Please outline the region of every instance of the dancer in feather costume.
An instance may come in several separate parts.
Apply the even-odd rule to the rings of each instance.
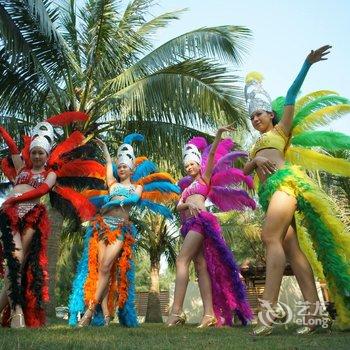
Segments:
[[[231,325],[234,311],[244,325],[252,318],[252,313],[246,297],[245,287],[240,279],[239,270],[231,251],[224,241],[218,219],[211,213],[206,211],[205,204],[206,197],[222,211],[235,210],[241,210],[248,207],[255,208],[255,203],[249,196],[246,191],[237,187],[241,182],[251,188],[253,185],[250,176],[245,176],[241,170],[232,167],[233,161],[239,157],[246,156],[245,152],[231,151],[233,144],[231,138],[221,140],[222,133],[234,129],[230,126],[219,129],[212,145],[208,146],[206,140],[201,137],[193,137],[185,147],[183,162],[188,175],[179,181],[182,193],[177,209],[180,213],[182,223],[181,232],[185,240],[176,262],[176,281],[173,308],[168,320],[168,326],[185,323],[185,315],[182,310],[188,279],[189,263],[193,259],[198,276],[199,286],[203,302],[204,315],[199,327],[203,328],[211,326]]]
[[[49,192],[54,192],[74,208],[77,216],[83,221],[89,219],[95,213],[95,208],[86,198],[70,188],[61,187],[59,183],[68,165],[66,156],[83,142],[84,136],[78,132],[74,133],[66,140],[59,144],[51,151],[54,140],[54,134],[52,125],[46,121],[37,125],[32,132],[31,137],[24,136],[24,149],[20,152],[14,141],[4,128],[0,127],[0,134],[9,148],[12,158],[5,158],[2,163],[2,170],[13,184],[13,189],[8,198],[3,204],[0,213],[1,242],[3,251],[0,255],[0,260],[4,257],[6,261],[5,278],[5,286],[0,296],[0,312],[3,311],[3,325],[9,325],[14,328],[33,327],[42,326],[45,322],[44,303],[48,301],[48,281],[46,248],[50,227],[46,207],[40,203],[40,198]],[[81,165],[78,174],[84,174],[88,171],[85,165]],[[67,112],[73,122],[76,116],[75,112]],[[61,120],[59,114],[55,120],[55,126]],[[76,112],[81,116],[88,117],[82,113]],[[75,161],[70,160],[70,168]],[[69,197],[65,193],[69,191]],[[75,203],[70,202],[74,198]]]
[[[100,210],[90,223],[85,235],[83,255],[77,269],[69,304],[70,317],[69,321],[70,325],[77,325],[79,315],[84,313],[77,326],[83,327],[90,324],[97,325],[108,325],[117,307],[119,320],[122,325],[129,327],[134,327],[138,325],[137,316],[135,308],[135,269],[133,260],[137,231],[129,219],[130,210],[134,207],[142,209],[147,208],[152,211],[168,218],[172,217],[170,210],[164,205],[177,201],[180,191],[169,174],[157,172],[156,165],[145,157],[135,158],[133,149],[131,145],[132,141],[143,141],[143,136],[139,134],[131,134],[124,138],[124,143],[119,147],[117,157],[117,164],[115,168],[106,146],[101,140],[95,140],[102,148],[106,161],[106,180],[109,193],[89,198]]]
[[[301,169],[326,171],[337,175],[350,176],[350,164],[347,160],[334,158],[326,154],[328,150],[349,149],[350,138],[344,134],[322,131],[311,131],[316,127],[342,115],[350,112],[349,101],[329,91],[321,91],[307,95],[295,102],[297,94],[311,65],[325,59],[331,46],[325,46],[309,54],[299,74],[290,88],[285,98],[281,97],[272,102],[261,84],[261,74],[254,72],[248,75],[246,82],[246,99],[253,127],[262,134],[251,150],[251,161],[247,163],[244,170],[247,175],[255,169],[259,180],[259,200],[266,214],[261,237],[266,247],[266,280],[260,324],[253,331],[253,335],[269,335],[272,331],[272,319],[267,315],[272,311],[273,320],[284,318],[284,311],[277,302],[282,277],[287,256],[291,264],[306,302],[310,305],[305,325],[297,330],[297,334],[310,334],[322,325],[315,326],[318,315],[314,315],[319,302],[311,266],[319,278],[326,279],[332,299],[335,303],[339,325],[344,328],[350,326],[350,236],[346,228],[336,216],[336,209],[327,196]]]

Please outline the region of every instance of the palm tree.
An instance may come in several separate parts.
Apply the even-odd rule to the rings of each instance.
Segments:
[[[183,11],[169,12],[156,17],[147,16],[154,0],[133,0],[123,8],[119,0],[86,0],[80,7],[75,0],[60,1],[58,5],[48,0],[0,0],[0,66],[3,73],[0,79],[0,111],[12,115],[19,115],[35,121],[66,110],[79,110],[89,113],[90,120],[80,127],[86,133],[98,124],[100,132],[113,130],[117,131],[142,130],[147,136],[157,134],[157,141],[172,147],[196,128],[208,129],[218,122],[234,121],[245,126],[241,95],[237,85],[238,77],[228,73],[225,65],[221,64],[218,60],[235,65],[240,62],[251,32],[244,27],[226,26],[199,29],[179,36],[156,48],[152,44],[153,35],[158,28],[164,27],[179,16]],[[168,150],[166,146],[159,149],[156,141],[148,147],[161,154]]]
[[[162,255],[165,255],[170,266],[174,266],[176,258],[176,248],[179,236],[178,233],[178,229],[176,221],[170,221],[161,216],[149,213],[145,213],[144,216],[138,219],[138,224],[140,231],[140,239],[138,243],[139,248],[144,251],[149,258],[150,274],[150,283],[146,316],[145,322],[157,323],[162,322],[159,294],[160,290],[159,278],[160,270],[160,260]]]
[[[218,123],[234,122],[244,127],[245,123],[240,89],[236,86],[239,79],[232,71],[241,62],[250,34],[248,28],[236,26],[224,26],[198,29],[181,35],[155,48],[152,42],[153,36],[158,28],[162,28],[178,18],[183,11],[168,12],[156,17],[149,15],[150,8],[155,2],[151,0],[133,0],[128,4],[115,0],[88,0],[84,1],[68,0],[57,1],[43,0],[0,0],[0,112],[12,123],[11,133],[19,136],[22,123],[27,128],[51,115],[68,110],[86,111],[90,119],[82,125],[74,125],[87,134],[95,134],[111,131],[115,132],[113,139],[119,141],[122,135],[131,131],[142,131],[150,141],[147,145],[147,153],[153,153],[173,164],[180,160],[180,144],[199,130],[206,132]],[[58,250],[58,235],[54,233],[54,241]],[[64,137],[72,130],[66,127]]]

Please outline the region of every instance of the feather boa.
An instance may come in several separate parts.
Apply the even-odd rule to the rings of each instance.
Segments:
[[[111,314],[113,316],[116,305],[118,305],[118,315],[121,324],[128,327],[134,327],[138,325],[135,307],[135,269],[133,261],[133,252],[135,248],[135,240],[137,236],[137,231],[134,226],[125,225],[114,230],[110,230],[107,224],[104,222],[102,217],[98,215],[93,221],[91,226],[87,230],[84,239],[84,245],[82,257],[78,265],[77,272],[74,280],[71,294],[69,298],[69,324],[73,326],[77,325],[78,315],[83,313],[90,301],[94,301],[98,277],[98,230],[103,230],[107,242],[111,243],[116,240],[118,236],[124,234],[124,240],[122,252],[120,258],[116,259],[111,270],[111,276],[110,285],[108,293],[108,306]],[[97,310],[92,321],[92,325],[101,325],[101,310]]]
[[[184,237],[194,226],[200,225],[203,229],[204,241],[204,254],[212,286],[212,290],[214,311],[218,321],[218,325],[222,326],[222,317],[224,320],[224,324],[232,326],[232,314],[234,311],[245,326],[248,321],[252,319],[253,315],[247,299],[245,287],[240,278],[239,269],[236,263],[233,255],[226,243],[222,235],[220,226],[217,218],[213,214],[203,211],[196,216],[185,220],[181,228],[181,233]]]
[[[0,223],[4,253],[9,269],[9,278],[11,282],[10,296],[15,305],[22,305],[24,313],[25,321],[26,326],[33,328],[39,327],[45,325],[45,316],[44,303],[48,302],[49,298],[48,285],[48,276],[47,267],[48,263],[47,254],[47,242],[50,231],[50,227],[46,209],[42,204],[38,204],[21,219],[17,216],[17,207],[11,207],[5,210],[1,211]],[[12,236],[12,232],[21,232],[28,228],[33,228],[35,231],[25,266],[21,274],[21,267],[19,261],[13,257],[13,252],[15,248]]]
[[[350,235],[348,231],[335,215],[337,211],[325,193],[321,190],[296,166],[287,166],[283,169],[279,170],[268,178],[266,182],[259,188],[259,196],[262,207],[267,210],[270,199],[274,192],[280,190],[294,195],[297,201],[298,210],[303,216],[303,226],[306,228],[309,235],[315,248],[317,258],[322,267],[324,275],[327,281],[331,297],[335,303],[340,326],[346,328],[350,326]],[[301,244],[303,250],[306,248]],[[312,247],[306,247],[308,250]]]

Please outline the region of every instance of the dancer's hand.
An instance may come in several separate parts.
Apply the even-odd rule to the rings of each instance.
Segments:
[[[105,143],[105,142],[98,138],[94,138],[93,140],[97,145],[103,149],[103,148],[107,147]]]
[[[234,131],[236,130],[234,126],[234,123],[230,124],[229,125],[220,127],[217,132],[219,134],[221,134],[226,131]]]
[[[254,158],[255,166],[263,172],[263,174],[268,175],[273,173],[277,170],[276,165],[275,163],[266,158],[261,156],[258,156]]]
[[[323,60],[327,60],[329,58],[325,57],[325,56],[329,54],[332,47],[333,46],[327,45],[325,45],[316,50],[311,50],[310,54],[307,56],[307,60],[310,64],[314,64],[315,63]]]
[[[187,203],[189,212],[190,212],[191,216],[196,216],[200,213],[202,209],[200,207],[193,203]]]

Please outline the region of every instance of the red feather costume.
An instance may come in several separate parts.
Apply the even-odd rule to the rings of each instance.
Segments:
[[[8,292],[14,306],[19,304],[23,308],[26,326],[31,327],[39,327],[45,324],[44,303],[49,300],[48,286],[47,257],[47,242],[50,231],[50,226],[46,208],[43,204],[26,200],[17,204],[14,199],[14,204],[0,210],[0,229],[2,234],[0,243],[0,275],[4,276],[3,257],[7,263],[7,277],[10,283]],[[91,144],[84,144],[85,136],[78,131],[74,131],[68,138],[57,145],[50,154],[45,171],[44,179],[49,172],[54,171],[57,176],[56,185],[51,189],[50,194],[51,205],[61,211],[63,215],[75,219],[76,223],[88,220],[95,214],[95,208],[82,192],[105,188],[104,179],[104,166],[93,160],[93,153],[95,149]],[[12,236],[18,232],[22,234],[27,228],[32,228],[34,232],[28,256],[23,267],[13,253],[16,247]],[[55,116],[49,119],[52,124],[63,126],[74,121],[86,121],[88,116],[80,112],[66,112],[61,115]],[[15,182],[17,175],[10,157],[1,160],[1,169],[11,182]],[[29,148],[31,140],[29,136],[23,136],[24,146],[21,153],[25,166],[24,171],[30,171],[31,165]],[[2,127],[0,133],[8,145],[12,154],[19,154],[18,149],[14,146],[14,142]],[[10,308],[8,304],[4,311],[2,321],[4,326],[9,325]],[[30,192],[34,192],[45,186],[45,184],[31,191],[25,192],[22,196],[26,198]],[[43,192],[38,191],[37,197],[42,196]]]

